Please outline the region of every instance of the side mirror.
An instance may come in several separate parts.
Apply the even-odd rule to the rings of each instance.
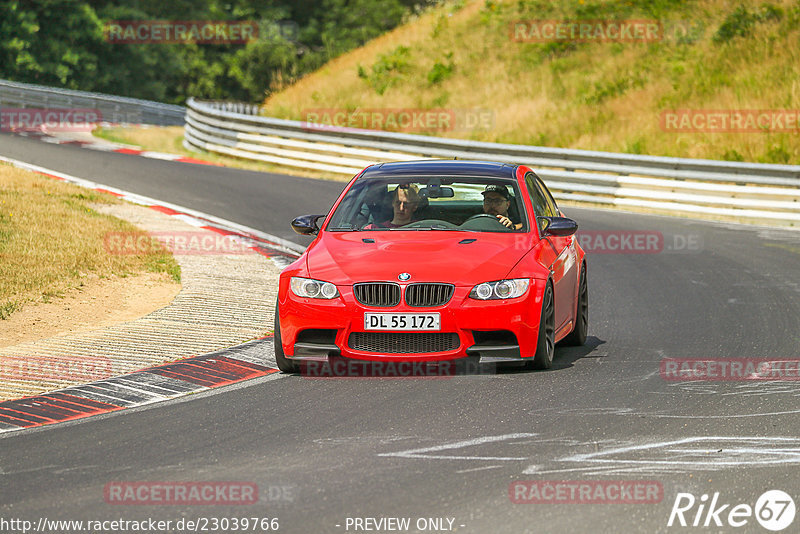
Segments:
[[[538,221],[546,221],[541,233],[542,237],[550,236],[565,237],[573,235],[578,229],[578,223],[570,218],[564,217],[539,217]]]
[[[326,217],[326,215],[303,215],[295,218],[291,224],[292,229],[298,234],[305,235],[317,234],[319,231],[317,224],[318,219]]]

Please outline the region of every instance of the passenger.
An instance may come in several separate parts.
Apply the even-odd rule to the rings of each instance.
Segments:
[[[379,221],[385,221],[392,213],[392,208],[390,204],[391,196],[388,191],[386,184],[375,184],[367,189],[362,205],[356,217],[356,225],[361,228],[371,223]]]
[[[414,184],[399,184],[393,192],[392,196],[393,218],[387,221],[375,224],[375,223],[368,225],[363,229],[388,228],[396,228],[404,226],[412,222],[413,215],[420,202],[420,198],[418,186]]]
[[[483,211],[484,213],[496,216],[500,223],[509,228],[516,229],[522,228],[522,223],[515,223],[511,220],[508,212],[511,200],[507,188],[503,185],[491,184],[486,186],[482,194],[484,196],[483,205]]]

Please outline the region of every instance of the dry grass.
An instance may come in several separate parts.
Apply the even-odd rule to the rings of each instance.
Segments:
[[[661,130],[660,112],[672,109],[800,109],[800,78],[796,75],[800,59],[800,7],[795,0],[772,1],[783,12],[779,18],[766,18],[754,25],[751,35],[716,44],[712,39],[722,23],[742,4],[752,13],[761,12],[761,4],[724,0],[690,0],[675,8],[676,2],[651,2],[647,9],[658,11],[659,21],[678,21],[697,30],[696,38],[680,44],[672,31],[662,43],[588,43],[569,46],[513,42],[509,37],[509,23],[517,20],[574,18],[575,11],[600,2],[569,0],[557,3],[475,0],[446,4],[336,60],[283,91],[270,96],[264,103],[266,115],[301,120],[304,109],[435,108],[470,109],[490,108],[494,115],[494,127],[484,130],[436,132],[440,136],[534,145],[686,157],[800,164],[800,135],[796,133],[675,133]],[[378,76],[388,85],[382,95],[364,76],[400,57],[402,66]],[[430,82],[428,76],[436,62],[454,65],[453,73],[438,82]],[[623,18],[655,18],[652,13],[625,3],[613,9],[628,9]],[[398,56],[398,47],[409,48]]]
[[[104,236],[111,232],[139,232],[134,226],[124,221],[97,212],[91,207],[98,203],[115,203],[120,201],[114,197],[61,182],[0,163],[0,319],[4,319],[27,303],[44,302],[70,288],[82,285],[82,280],[91,275],[100,277],[125,276],[142,272],[167,272],[176,281],[180,281],[180,268],[170,254],[165,251],[136,255],[109,254],[104,245]]]
[[[168,153],[187,153],[182,145],[183,137],[183,127],[177,126],[160,127],[156,126],[142,126],[125,128],[120,127],[104,128],[99,128],[93,131],[93,135],[114,142],[142,147],[147,150]]]

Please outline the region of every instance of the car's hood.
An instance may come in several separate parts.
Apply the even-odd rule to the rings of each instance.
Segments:
[[[362,281],[398,280],[398,274],[405,272],[411,275],[410,282],[435,281],[466,285],[503,278],[528,250],[528,235],[509,233],[430,231],[414,231],[344,232],[327,232],[308,249],[307,256],[310,277],[344,285]],[[375,243],[363,242],[372,239]]]

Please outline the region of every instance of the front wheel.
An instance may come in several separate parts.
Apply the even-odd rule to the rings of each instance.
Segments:
[[[585,263],[581,269],[578,294],[577,311],[575,321],[575,325],[571,333],[562,340],[562,343],[567,346],[581,346],[585,344],[588,330],[588,287]]]
[[[277,365],[280,371],[287,373],[294,373],[299,371],[299,366],[290,359],[285,356],[282,345],[280,329],[279,312],[279,301],[276,300],[274,324],[274,352]]]
[[[536,350],[535,354],[530,364],[533,369],[547,369],[551,368],[553,360],[555,347],[554,336],[555,330],[554,301],[552,285],[548,282],[543,298],[539,327],[539,332]]]

